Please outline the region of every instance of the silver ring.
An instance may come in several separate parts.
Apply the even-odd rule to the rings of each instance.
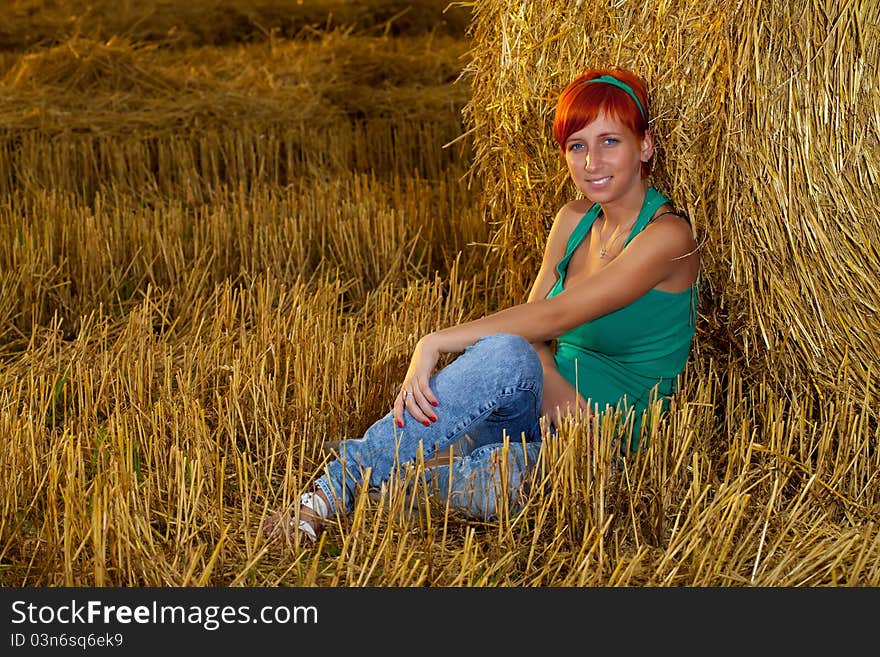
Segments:
[[[405,402],[407,398],[411,393],[411,391],[409,390],[403,390],[402,393],[402,398],[404,402]]]

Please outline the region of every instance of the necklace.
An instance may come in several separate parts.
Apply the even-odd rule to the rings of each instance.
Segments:
[[[623,231],[616,236],[612,240],[610,237],[606,240],[604,245],[600,249],[598,257],[603,260],[607,254],[607,251],[610,246],[617,242],[617,241],[624,233]],[[603,216],[603,229],[606,220]]]

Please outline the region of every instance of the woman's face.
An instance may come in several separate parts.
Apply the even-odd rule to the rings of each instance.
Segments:
[[[647,162],[653,153],[653,140],[648,132],[642,140],[626,126],[616,119],[601,113],[593,122],[569,136],[565,144],[565,153],[570,175],[580,191],[594,203],[611,203],[626,196],[634,190],[643,191],[644,185],[641,175],[641,162]]]

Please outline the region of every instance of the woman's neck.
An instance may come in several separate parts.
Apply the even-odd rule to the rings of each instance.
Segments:
[[[634,224],[642,208],[648,189],[647,181],[641,181],[637,184],[628,193],[612,202],[601,204],[605,225],[619,227],[628,227]]]

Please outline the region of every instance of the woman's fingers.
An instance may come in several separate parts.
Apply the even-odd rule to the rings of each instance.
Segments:
[[[439,359],[439,352],[430,346],[426,339],[422,337],[417,344],[400,392],[394,406],[395,421],[399,427],[404,427],[406,409],[414,419],[428,426],[438,418],[433,408],[439,404],[429,385],[430,377]]]
[[[404,406],[402,397],[402,393],[398,393],[398,394],[395,398],[392,409],[393,418],[395,423],[398,427],[403,427],[403,410]]]
[[[395,399],[394,408],[394,419],[398,427],[404,427],[404,409],[416,420],[427,426],[438,419],[437,414],[433,409],[438,403],[430,387],[426,383],[424,387],[410,383],[411,387],[404,387]]]
[[[433,398],[433,393],[427,385],[423,386],[427,390],[427,394],[423,390],[422,386],[414,386],[412,395],[407,397],[407,402],[412,402],[406,406],[414,418],[426,426],[430,426],[431,423],[437,421],[437,416],[433,409],[433,405],[427,395],[430,394]]]

